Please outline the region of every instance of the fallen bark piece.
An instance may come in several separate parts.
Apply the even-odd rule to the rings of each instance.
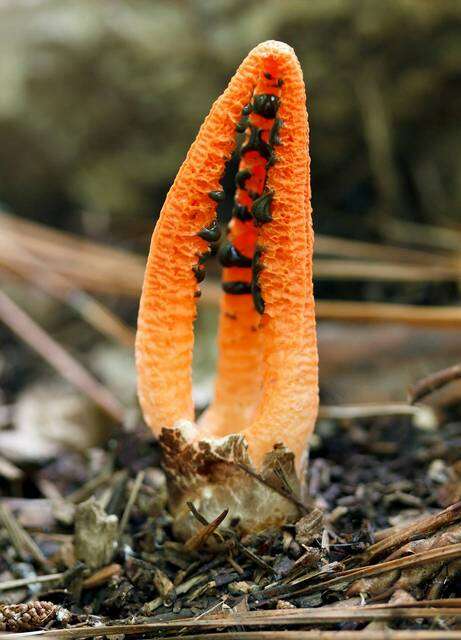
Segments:
[[[295,469],[301,474],[318,409],[318,365],[312,280],[313,233],[311,220],[308,133],[305,90],[300,65],[292,49],[282,42],[268,41],[257,46],[244,60],[225,92],[214,104],[186,158],[167,197],[152,237],[141,299],[136,344],[139,397],[145,420],[159,438],[165,452],[166,466],[173,489],[171,502],[177,535],[189,540],[199,526],[186,504],[190,501],[209,523],[228,508],[227,521],[237,524],[242,533],[293,520],[300,514],[299,485]],[[199,286],[205,276],[205,260],[221,234],[215,207],[226,196],[220,187],[226,165],[236,148],[239,157],[234,204],[228,237],[219,254],[223,270],[223,289],[219,335],[219,359],[214,402],[195,425],[191,375],[193,329]],[[238,147],[236,133],[243,134],[242,146]]]
[[[76,558],[84,563],[88,568],[96,570],[111,563],[118,544],[118,518],[114,515],[108,515],[95,499],[91,498],[77,506],[75,518],[75,534],[74,541]]]
[[[304,516],[296,523],[296,541],[304,546],[308,546],[317,538],[321,535],[324,523],[324,517],[322,512],[318,509],[314,509],[311,513]]]
[[[111,432],[110,426],[103,420],[92,402],[67,385],[54,380],[49,380],[45,383],[35,384],[26,387],[19,395],[12,414],[12,422],[14,429],[0,431],[0,449],[5,457],[17,462],[39,462],[60,455],[63,450],[70,449],[81,451],[86,451],[92,447],[99,446],[106,441]],[[27,441],[27,448],[23,445]]]

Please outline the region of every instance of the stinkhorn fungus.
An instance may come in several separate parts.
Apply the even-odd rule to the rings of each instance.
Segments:
[[[296,495],[318,409],[318,369],[312,277],[313,233],[311,223],[308,129],[305,90],[300,65],[290,46],[269,40],[251,51],[209,113],[170,190],[153,233],[141,299],[136,346],[139,397],[145,420],[160,440],[169,479],[177,533],[183,537],[191,536],[198,526],[186,503],[192,502],[205,519],[212,520],[226,508],[243,533],[296,519],[298,508],[287,492]],[[242,134],[234,204],[227,238],[218,253],[224,271],[219,334],[219,358],[214,402],[195,423],[191,376],[194,319],[200,283],[205,275],[205,260],[221,235],[215,208],[224,197],[221,184],[226,163],[238,145],[238,134]]]

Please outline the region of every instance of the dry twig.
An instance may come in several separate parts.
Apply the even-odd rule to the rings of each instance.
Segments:
[[[319,409],[319,418],[327,419],[348,420],[353,420],[363,418],[369,418],[383,416],[417,416],[431,410],[425,408],[415,407],[405,403],[393,403],[371,404],[341,405],[321,405]]]
[[[294,493],[281,487],[273,486],[270,482],[265,479],[259,474],[247,466],[242,463],[237,462],[233,463],[240,468],[248,474],[272,490],[288,500],[292,502],[300,509],[301,513],[307,513],[308,509],[306,505],[293,494]]]
[[[456,281],[459,277],[459,270],[452,267],[405,264],[398,264],[390,262],[368,262],[357,260],[330,259],[318,258],[314,264],[314,278],[319,279],[352,280],[410,282],[431,282]]]
[[[104,305],[81,289],[76,288],[68,278],[56,271],[51,270],[48,264],[36,257],[18,242],[12,242],[7,233],[6,236],[0,236],[0,246],[4,267],[10,269],[26,281],[38,287],[54,298],[73,308],[88,324],[104,335],[116,340],[131,349],[134,345],[134,332],[111,311]]]
[[[216,530],[219,526],[224,520],[228,514],[229,510],[225,509],[222,513],[217,516],[212,522],[208,524],[200,531],[199,531],[188,540],[185,544],[185,550],[192,551],[196,550],[205,544],[210,537],[214,534]]]
[[[459,328],[461,324],[461,309],[457,307],[441,307],[419,306],[383,303],[321,300],[316,303],[316,315],[319,319],[346,322],[402,323],[414,326],[448,328]]]
[[[14,516],[12,512],[6,504],[0,504],[0,522],[7,532],[12,544],[22,559],[26,561],[29,555],[44,568],[49,568],[49,563],[39,547]]]
[[[131,513],[131,511],[135,503],[140,489],[144,479],[145,473],[144,471],[140,471],[137,475],[134,482],[124,511],[121,518],[119,526],[119,535],[122,535],[129,520]]]
[[[453,381],[461,379],[461,365],[458,364],[434,373],[420,380],[411,387],[408,394],[410,403],[415,403],[419,401]]]
[[[27,587],[33,585],[54,582],[58,582],[62,580],[65,574],[63,573],[56,573],[54,574],[50,574],[39,576],[30,576],[26,578],[13,579],[0,582],[0,592],[12,590],[23,587]]]
[[[396,549],[413,540],[425,537],[439,530],[457,522],[461,519],[461,502],[457,502],[436,514],[418,520],[391,533],[382,540],[369,547],[362,557],[364,562],[370,562]]]
[[[9,297],[2,291],[0,291],[0,319],[18,336],[38,353],[57,371],[67,380],[95,402],[103,411],[118,422],[123,422],[125,412],[122,406],[109,390],[98,381],[60,345],[55,341]]]

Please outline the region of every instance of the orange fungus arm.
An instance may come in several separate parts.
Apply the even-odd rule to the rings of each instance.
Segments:
[[[242,108],[248,101],[256,82],[259,66],[259,57],[253,52],[245,60],[225,91],[214,104],[187,156],[168,194],[152,237],[140,304],[136,345],[136,360],[138,376],[138,393],[145,420],[157,435],[164,427],[171,428],[178,419],[194,420],[191,386],[191,369],[193,342],[193,321],[195,317],[197,282],[202,276],[200,258],[208,249],[208,240],[217,240],[217,235],[199,234],[201,230],[212,227],[215,220],[216,199],[220,188],[219,180],[235,145],[235,124],[240,117]]]
[[[279,121],[277,117],[281,88],[274,80],[271,73],[273,56],[277,56],[278,43],[268,43],[255,49],[259,64],[257,81],[248,104],[244,106],[241,118],[237,125],[237,132],[245,134],[239,153],[239,165],[236,177],[236,192],[227,241],[222,245],[219,256],[223,269],[223,293],[221,304],[218,344],[219,357],[214,401],[200,422],[201,426],[200,435],[220,437],[241,431],[251,423],[262,390],[262,366],[261,315],[252,285],[257,256],[257,241],[260,227],[269,215],[271,193],[266,190],[267,174],[275,159],[274,140]]]
[[[261,252],[258,284],[264,305],[262,322],[263,362],[263,390],[253,423],[244,431],[253,461],[258,468],[264,457],[278,441],[294,453],[299,467],[316,419],[318,406],[317,355],[312,277],[312,258],[313,236],[311,221],[307,115],[305,103],[305,90],[300,65],[292,49],[286,46],[273,61],[273,76],[282,83],[279,114],[282,124],[278,135],[280,143],[276,152],[276,163],[269,169],[267,184],[273,194],[270,222],[261,226],[258,243]]]

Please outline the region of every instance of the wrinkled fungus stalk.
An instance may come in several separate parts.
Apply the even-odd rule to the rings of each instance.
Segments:
[[[311,221],[307,112],[301,67],[291,47],[271,40],[256,47],[242,63],[223,95],[215,102],[170,189],[152,237],[140,306],[136,347],[139,398],[146,421],[161,442],[170,483],[176,530],[181,537],[191,536],[198,526],[186,503],[191,501],[208,521],[229,507],[227,522],[234,521],[243,533],[295,519],[298,511],[297,502],[284,497],[288,485],[296,496],[318,408],[318,369],[312,277],[313,235]],[[214,401],[196,425],[194,416],[191,375],[194,321],[200,281],[205,277],[205,261],[212,243],[219,241],[220,231],[216,216],[217,203],[225,197],[220,184],[226,163],[237,146],[237,134],[242,134],[234,206],[226,240],[218,254],[224,271],[219,334],[219,357]],[[244,469],[259,473],[266,484]]]

